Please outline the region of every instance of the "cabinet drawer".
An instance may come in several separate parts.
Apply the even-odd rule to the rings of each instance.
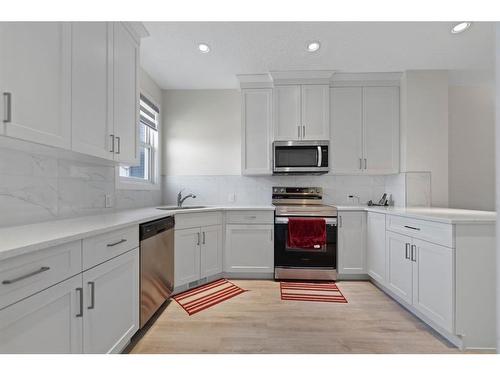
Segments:
[[[200,227],[202,226],[217,225],[222,224],[222,212],[205,212],[203,213],[180,213],[175,215],[175,229],[180,229]]]
[[[69,243],[5,260],[0,263],[0,309],[49,287],[81,272],[82,268],[82,259],[81,255],[82,247],[81,241],[75,241]]]
[[[250,224],[254,223],[259,224],[270,224],[274,223],[274,211],[247,210],[249,211],[228,211],[226,214],[226,222],[230,224]]]
[[[133,226],[122,229],[105,233],[94,237],[88,238],[83,240],[83,269],[85,270],[139,246],[139,230],[138,226]]]
[[[386,229],[395,232],[410,236],[414,238],[422,239],[433,243],[453,248],[454,246],[453,226],[454,225],[423,220],[390,215],[386,215]]]

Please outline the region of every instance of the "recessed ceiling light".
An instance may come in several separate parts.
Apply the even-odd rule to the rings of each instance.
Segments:
[[[471,22],[461,22],[456,24],[452,27],[451,32],[452,34],[456,34],[461,33],[465,31],[471,26]]]
[[[198,46],[199,51],[202,53],[206,53],[210,52],[210,48],[208,44],[204,43],[199,43]]]
[[[307,43],[307,51],[310,52],[315,52],[319,50],[321,45],[319,41],[314,41]]]

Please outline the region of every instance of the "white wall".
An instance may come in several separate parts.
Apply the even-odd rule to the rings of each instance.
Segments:
[[[448,76],[446,71],[408,71],[403,75],[401,90],[401,172],[414,172],[427,171],[431,172],[431,182],[432,206],[448,207],[449,201],[448,176]]]
[[[163,139],[164,151],[163,174],[168,175],[241,175],[241,127],[240,94],[238,90],[164,90],[163,95]]]
[[[495,210],[495,118],[494,98],[495,88],[491,86],[449,86],[449,206],[455,208],[490,210]]]
[[[496,80],[495,110],[496,114],[495,121],[496,137],[495,135],[496,165],[496,206],[497,216],[500,212],[500,23],[496,23],[496,40],[494,53],[496,60],[495,64]],[[497,277],[496,283],[497,297],[496,299],[497,303],[497,353],[500,353],[500,271],[500,236],[497,234],[500,233],[500,221],[497,219],[496,230],[497,236],[496,240],[497,242],[496,251],[497,259],[496,263]]]

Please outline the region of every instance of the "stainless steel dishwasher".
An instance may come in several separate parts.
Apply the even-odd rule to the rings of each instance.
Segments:
[[[165,301],[169,298],[173,291],[174,277],[174,217],[171,216],[146,223],[140,225],[140,327],[142,328]]]

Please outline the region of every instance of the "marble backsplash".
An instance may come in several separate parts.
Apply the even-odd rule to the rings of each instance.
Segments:
[[[161,203],[161,191],[117,190],[115,184],[115,167],[111,165],[103,165],[96,162],[69,160],[52,155],[37,154],[18,150],[0,147],[0,227],[25,224],[42,221],[86,215],[104,213],[125,209],[157,205]],[[113,202],[113,208],[105,208],[105,194],[110,194]]]

